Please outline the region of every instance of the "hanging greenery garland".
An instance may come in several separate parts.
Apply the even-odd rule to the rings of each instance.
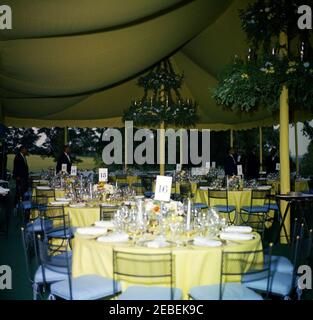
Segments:
[[[249,4],[247,8],[239,11],[239,16],[241,20],[242,29],[244,30],[250,43],[255,51],[262,45],[264,50],[266,51],[270,48],[272,37],[278,37],[281,32],[284,32],[288,34],[289,39],[291,39],[298,35],[300,31],[297,23],[299,16],[297,12],[299,7],[303,5],[303,1],[295,0],[260,0],[250,4]]]
[[[249,112],[256,110],[260,106],[264,107],[273,112],[279,110],[279,96],[284,85],[288,87],[290,107],[294,109],[313,110],[313,67],[312,50],[307,32],[300,31],[297,27],[297,9],[300,1],[268,0],[259,0],[239,12],[243,29],[246,33],[250,46],[248,59],[244,60],[237,57],[225,70],[219,80],[218,86],[213,91],[213,96],[219,104],[234,111]],[[289,54],[288,58],[281,59],[278,55],[277,43],[281,32],[286,32],[290,41],[294,39],[294,43],[299,44],[298,54]]]
[[[226,69],[216,89],[214,89],[213,96],[216,100],[218,104],[223,105],[235,111],[249,112],[255,110],[260,106],[264,106],[269,110],[274,112],[279,109],[279,98],[283,84],[288,86],[290,93],[290,106],[298,109],[309,110],[313,110],[313,63],[308,61],[304,62],[291,59],[287,59],[281,60],[275,56],[274,57],[259,59],[252,64],[248,64],[239,58]]]
[[[198,118],[197,115],[197,104],[189,99],[187,100],[182,98],[180,92],[184,76],[175,74],[169,61],[165,61],[146,75],[139,78],[138,85],[144,89],[144,95],[140,100],[132,102],[130,106],[124,113],[123,120],[126,121],[133,121],[135,125],[153,127],[159,126],[163,121],[165,125],[173,125],[177,127],[189,127],[194,126]]]

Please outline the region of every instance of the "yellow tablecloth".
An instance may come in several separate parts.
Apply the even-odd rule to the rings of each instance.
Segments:
[[[293,188],[295,192],[305,192],[309,191],[309,182],[306,180],[297,180],[292,188]],[[275,180],[269,180],[268,179],[267,184],[271,185],[274,189],[277,195],[278,194],[280,193],[280,182]]]
[[[225,249],[229,251],[249,251],[260,250],[262,246],[259,235],[256,235],[256,239],[236,244],[232,243],[224,247],[212,248],[200,248],[196,247],[178,248],[173,248],[172,250],[175,261],[174,264],[174,270],[176,282],[176,287],[183,290],[184,299],[188,299],[187,295],[190,288],[194,286],[218,284],[220,280],[221,262],[222,250]],[[89,274],[96,274],[111,278],[113,277],[112,253],[112,249],[135,252],[156,252],[168,252],[170,249],[159,249],[135,248],[128,244],[106,244],[98,242],[95,240],[88,240],[76,235],[73,244],[73,276],[76,277]],[[124,288],[128,285],[124,284]]]
[[[133,183],[137,183],[141,181],[140,177],[138,176],[128,176],[124,178],[126,179],[122,178],[118,178],[115,176],[111,176],[110,178],[114,184],[117,180],[120,183],[127,183],[130,187]]]
[[[98,207],[92,207],[77,208],[65,207],[64,209],[65,213],[69,215],[70,223],[72,227],[87,227],[93,225],[95,222],[100,220],[100,208]]]
[[[251,190],[247,190],[243,191],[229,191],[228,194],[229,199],[228,200],[228,204],[236,207],[236,211],[240,213],[240,208],[243,206],[250,206],[251,202],[251,198],[252,192]],[[208,197],[208,190],[204,190],[198,189],[196,193],[195,203],[202,203],[209,204]],[[210,204],[212,206],[219,204],[220,205],[226,205],[226,201],[221,200],[217,199],[211,199]]]

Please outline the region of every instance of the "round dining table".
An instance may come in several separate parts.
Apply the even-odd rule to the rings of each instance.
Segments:
[[[99,275],[110,278],[113,278],[113,249],[125,252],[146,253],[158,253],[171,252],[174,260],[174,266],[173,270],[176,288],[180,288],[183,292],[183,299],[188,299],[188,291],[194,286],[219,284],[220,280],[222,255],[223,250],[235,252],[262,250],[262,243],[260,237],[257,233],[253,240],[245,241],[232,241],[224,242],[222,246],[218,247],[198,247],[193,245],[189,245],[185,247],[171,247],[159,249],[155,249],[139,246],[135,246],[132,242],[120,243],[106,243],[100,242],[95,239],[89,239],[76,233],[73,243],[73,254],[72,271],[74,277],[91,274]],[[130,285],[137,285],[134,283],[123,282],[122,285],[123,290]]]

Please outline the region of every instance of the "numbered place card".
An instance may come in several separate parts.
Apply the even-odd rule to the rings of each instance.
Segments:
[[[107,182],[108,180],[108,169],[106,168],[99,168],[99,182]]]
[[[277,163],[276,166],[276,171],[280,171],[280,163]]]
[[[181,164],[177,164],[176,167],[176,172],[181,172],[182,169],[182,165]]]
[[[77,166],[71,166],[71,176],[77,176]]]
[[[242,165],[238,165],[237,168],[237,174],[238,176],[242,176],[243,174],[243,169]]]
[[[62,172],[67,172],[67,164],[62,164],[62,169],[61,167]]]
[[[169,202],[170,200],[172,184],[172,177],[161,176],[157,176],[155,194],[155,200]]]
[[[210,169],[211,167],[211,166],[210,162],[206,162],[205,167],[206,169]]]

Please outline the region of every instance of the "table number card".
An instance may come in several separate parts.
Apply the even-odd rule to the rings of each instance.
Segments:
[[[77,176],[77,166],[71,166],[71,176]]]
[[[176,172],[181,172],[182,169],[182,165],[181,164],[177,164],[176,167]]]
[[[277,163],[276,166],[276,171],[280,171],[280,163]]]
[[[62,164],[61,171],[63,172],[67,172],[67,164]]]
[[[156,182],[155,195],[155,200],[169,202],[170,200],[172,184],[172,177],[161,176],[157,176]]]
[[[99,182],[107,182],[108,180],[108,169],[106,168],[99,168]]]
[[[238,165],[237,168],[237,174],[238,176],[242,176],[243,174],[243,170],[242,165]]]
[[[210,162],[206,162],[205,167],[204,169],[203,167],[203,171],[204,175],[207,175],[210,171],[211,167],[211,163]]]

